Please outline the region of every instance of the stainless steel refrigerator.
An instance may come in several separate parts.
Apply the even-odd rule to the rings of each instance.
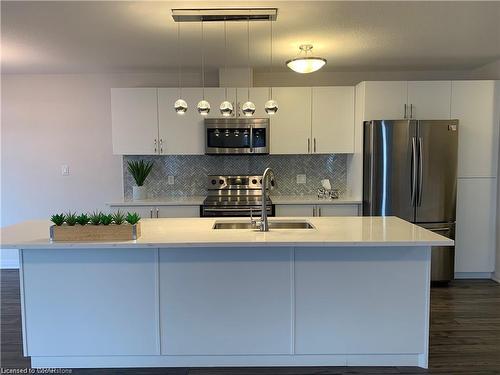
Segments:
[[[456,214],[458,120],[377,120],[364,122],[363,189],[363,216],[396,216],[450,238],[454,239]],[[432,250],[431,281],[444,282],[453,279],[454,269],[454,247],[434,247]]]

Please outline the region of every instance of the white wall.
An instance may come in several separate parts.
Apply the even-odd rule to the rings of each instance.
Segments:
[[[177,73],[136,73],[132,74],[55,75],[2,75],[1,116],[2,121],[1,136],[1,227],[29,219],[50,217],[53,213],[67,210],[84,211],[106,208],[104,203],[122,198],[122,157],[112,155],[110,105],[110,87],[159,86],[177,86]],[[0,259],[4,267],[17,265],[17,251],[2,249]],[[183,81],[186,86],[201,86],[200,76],[197,72],[184,74]],[[212,72],[206,76],[207,85],[218,86],[218,73]],[[69,164],[70,176],[61,176],[61,164]]]

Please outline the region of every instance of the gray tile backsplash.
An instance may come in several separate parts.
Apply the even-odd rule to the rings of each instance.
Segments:
[[[126,200],[131,199],[132,193],[132,187],[135,183],[127,168],[127,161],[144,159],[154,161],[154,166],[145,183],[149,198],[157,198],[167,196],[181,196],[206,195],[206,187],[207,175],[245,175],[250,174],[261,175],[266,167],[271,167],[276,172],[277,188],[273,191],[273,195],[302,195],[315,194],[321,180],[329,177],[333,189],[338,189],[340,196],[346,194],[347,178],[347,156],[343,154],[335,154],[333,155],[246,155],[216,156],[203,155],[173,156],[124,156],[124,196]],[[296,174],[306,174],[306,184],[296,184]],[[175,183],[171,185],[167,184],[167,176],[174,176]]]

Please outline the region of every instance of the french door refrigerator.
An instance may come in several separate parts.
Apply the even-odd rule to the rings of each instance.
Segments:
[[[378,120],[364,122],[363,189],[363,216],[396,216],[450,238],[454,239],[456,212],[458,120]],[[453,279],[454,269],[454,247],[434,247],[432,251],[431,272],[431,281],[444,282]]]

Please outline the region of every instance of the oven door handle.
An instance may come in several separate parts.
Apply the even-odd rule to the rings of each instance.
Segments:
[[[204,208],[204,211],[211,212],[218,212],[225,211],[223,212],[229,211],[246,212],[246,211],[250,212],[251,208]],[[256,210],[257,209],[252,209],[253,213],[260,212],[262,211],[260,209]],[[267,210],[269,210],[272,208],[268,207]]]

